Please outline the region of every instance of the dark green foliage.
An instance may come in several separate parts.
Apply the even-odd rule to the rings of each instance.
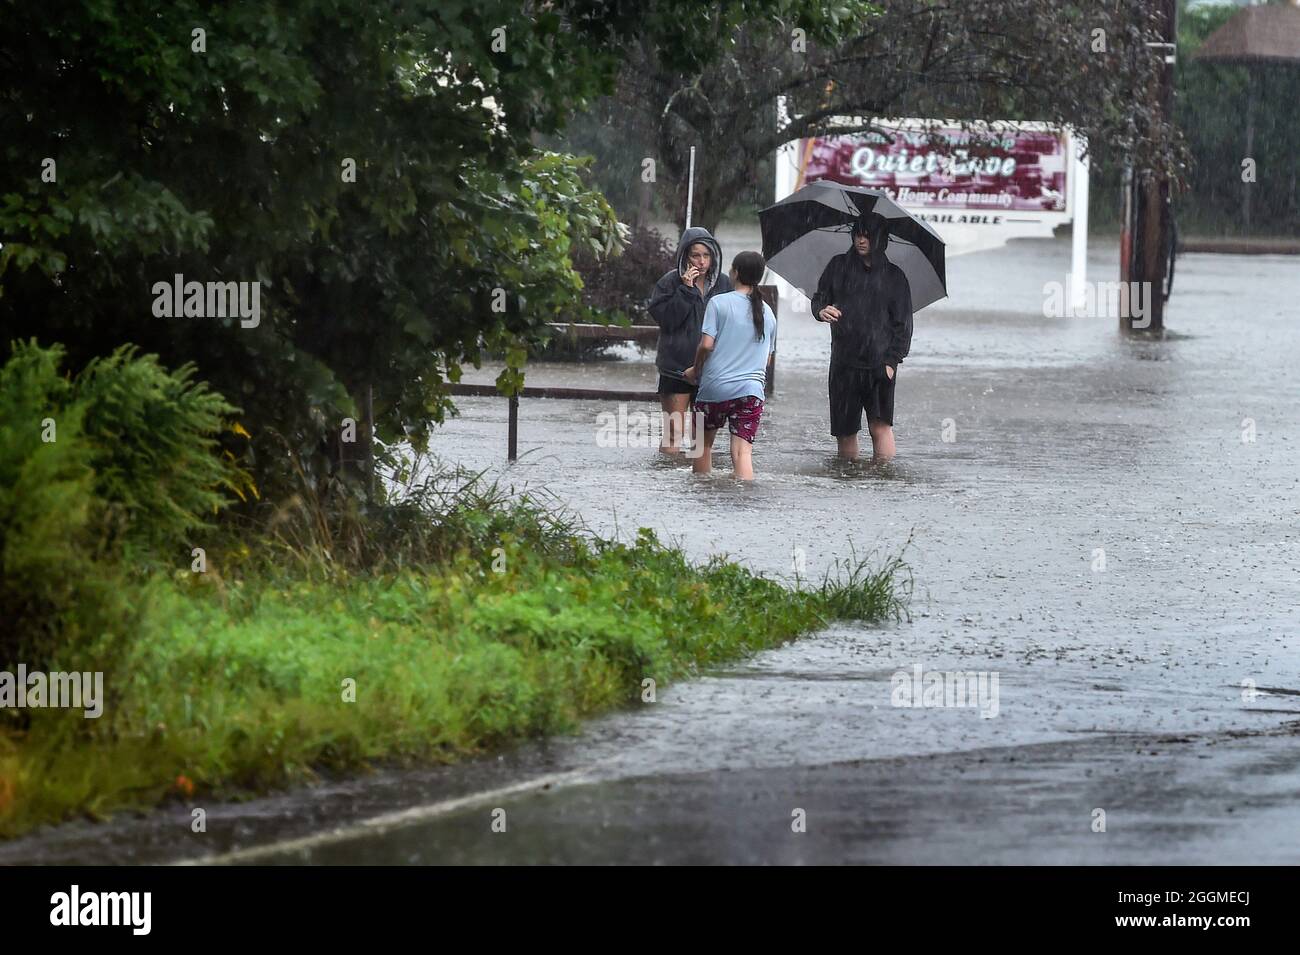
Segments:
[[[216,438],[235,409],[201,383],[194,383],[192,367],[167,372],[153,356],[138,356],[133,348],[122,348],[70,379],[62,374],[63,349],[18,342],[0,372],[0,562],[0,666],[20,659],[35,667],[62,649],[74,651],[123,634],[120,585],[128,555],[132,573],[149,566],[189,567],[190,534],[207,526],[211,516],[251,484],[231,455],[219,455]]]
[[[193,381],[195,369],[189,364],[170,372],[160,366],[155,355],[139,356],[134,346],[125,346],[104,359],[94,359],[76,379],[75,398],[84,411],[83,433],[90,446],[97,496],[120,511],[128,542],[144,553],[188,553],[188,535],[209,525],[209,518],[236,496],[249,497],[254,491],[247,475],[233,464],[233,453],[222,454],[217,437],[238,411],[202,382]]]
[[[0,669],[18,661],[21,653],[31,653],[36,659],[47,658],[61,632],[80,623],[69,618],[75,607],[89,605],[100,594],[94,580],[101,551],[102,508],[95,497],[90,447],[80,436],[85,407],[71,402],[71,384],[59,375],[60,352],[19,345],[10,360],[0,366]],[[42,441],[43,432],[57,440]]]
[[[792,40],[796,24],[757,20],[725,38],[726,54],[701,70],[686,70],[663,60],[660,48],[648,41],[633,46],[619,78],[614,104],[600,104],[596,112],[625,117],[638,143],[654,143],[645,153],[657,159],[656,199],[680,224],[686,207],[689,149],[697,146],[693,223],[713,230],[727,211],[768,202],[772,171],[765,163],[786,140],[810,136],[844,134],[870,127],[873,117],[925,117],[978,123],[990,119],[1039,121],[1075,127],[1096,143],[1105,141],[1140,167],[1166,170],[1176,179],[1186,159],[1179,136],[1158,118],[1144,93],[1163,65],[1151,47],[1158,7],[1145,0],[1096,0],[1050,3],[1039,0],[966,0],[960,3],[908,0],[873,3],[846,0],[827,37],[808,36],[805,50]],[[1093,52],[1091,31],[1101,29],[1110,40],[1106,52]],[[791,122],[782,128],[777,121],[778,97],[785,97]],[[605,144],[599,153],[626,157],[623,143]],[[861,125],[844,125],[842,117],[858,117]]]
[[[305,0],[288,4],[74,0],[55,4],[6,2],[0,18],[0,326],[10,335],[64,343],[74,368],[132,342],[170,367],[194,361],[205,381],[243,408],[262,488],[272,496],[300,480],[329,481],[340,471],[339,427],[371,394],[380,440],[421,442],[450,409],[446,386],[489,348],[523,360],[524,346],[579,302],[579,282],[568,262],[572,242],[608,250],[615,242],[614,215],[605,200],[582,183],[574,160],[537,149],[533,136],[556,132],[570,113],[608,90],[632,36],[662,41],[671,61],[687,66],[717,53],[716,36],[740,22],[783,14],[817,28],[836,13],[804,0],[728,0],[704,10],[688,1],[516,3],[505,0]],[[187,281],[260,282],[262,316],[256,329],[222,318],[157,318],[152,314],[153,286],[180,273]],[[41,179],[47,157],[58,164],[53,182]],[[518,386],[517,364],[501,383]]]

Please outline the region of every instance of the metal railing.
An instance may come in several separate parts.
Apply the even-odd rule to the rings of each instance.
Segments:
[[[658,392],[646,391],[561,387],[523,387],[517,395],[502,395],[494,385],[458,384],[448,385],[449,393],[456,396],[503,397],[508,400],[508,461],[517,460],[518,417],[519,397],[582,400],[590,399],[628,402],[645,401],[659,401]],[[659,330],[657,326],[634,325],[630,326],[615,326],[585,323],[550,323],[550,328],[579,338],[628,341],[651,344],[657,341]],[[776,315],[778,306],[777,287],[772,285],[759,286],[760,293]],[[775,349],[767,367],[766,386],[769,395],[774,392],[776,383]]]

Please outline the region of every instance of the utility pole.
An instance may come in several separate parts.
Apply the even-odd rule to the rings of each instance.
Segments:
[[[1167,178],[1149,171],[1130,169],[1125,172],[1124,206],[1124,226],[1121,241],[1121,280],[1126,291],[1131,287],[1128,283],[1141,283],[1145,289],[1141,299],[1146,306],[1144,315],[1134,315],[1130,295],[1123,297],[1126,304],[1120,318],[1120,330],[1125,333],[1140,331],[1155,334],[1163,333],[1167,267],[1171,254],[1172,230],[1170,200],[1170,184]],[[1177,0],[1155,0],[1161,11],[1161,42],[1148,44],[1164,59],[1160,80],[1149,93],[1158,121],[1171,122],[1173,113],[1174,69],[1176,50]]]

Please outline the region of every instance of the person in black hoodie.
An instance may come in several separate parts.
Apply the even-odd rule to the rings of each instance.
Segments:
[[[722,271],[720,245],[705,228],[693,227],[685,230],[678,245],[676,268],[665,273],[656,283],[648,307],[649,313],[660,329],[656,361],[659,377],[658,392],[665,417],[664,441],[659,450],[669,454],[679,453],[690,437],[687,423],[696,388],[684,378],[684,371],[692,365],[701,336],[701,327],[707,302],[715,295],[733,290],[729,276]]]
[[[894,457],[894,393],[898,367],[909,351],[913,328],[910,286],[903,271],[884,257],[888,244],[888,220],[875,212],[860,217],[852,228],[850,250],[832,258],[821,275],[811,306],[815,319],[831,325],[832,350],[828,381],[831,432],[837,439],[839,456],[853,461],[859,454],[858,436],[865,410],[873,448],[873,460],[885,460]]]

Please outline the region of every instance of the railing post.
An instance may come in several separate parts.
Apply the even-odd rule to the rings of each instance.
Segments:
[[[508,403],[508,460],[513,462],[517,458],[519,402],[521,398],[543,398],[569,400],[596,400],[658,403],[661,397],[655,392],[644,391],[556,387],[526,387],[520,387],[515,395],[506,395]],[[503,396],[496,384],[475,384],[447,383],[445,387],[449,395],[495,398]]]
[[[512,462],[516,460],[517,456],[518,403],[518,396],[513,394],[508,397],[509,408],[508,417],[508,460]]]

